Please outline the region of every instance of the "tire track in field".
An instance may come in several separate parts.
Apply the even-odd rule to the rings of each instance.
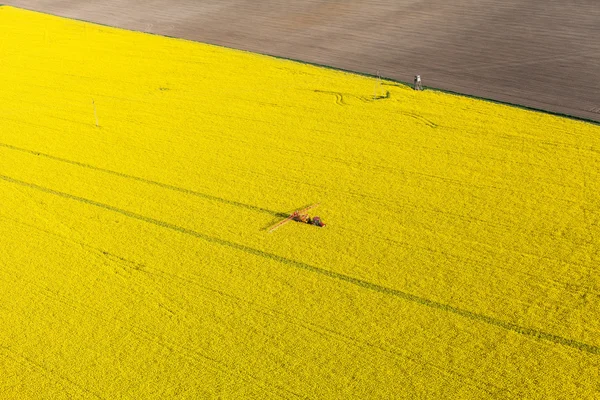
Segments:
[[[365,96],[356,95],[351,93],[340,92],[334,91],[328,91],[315,89],[314,92],[317,93],[330,94],[335,96],[336,100],[336,104],[342,106],[348,105],[344,98],[344,96],[352,97],[366,103],[384,99],[390,99],[390,92],[387,90],[385,95],[379,95],[371,97]]]
[[[264,213],[277,217],[287,217],[287,214],[248,204],[222,198],[188,189],[151,180],[99,167],[84,163],[58,157],[48,154],[36,151],[26,149],[10,145],[11,144],[0,143],[0,147],[47,158],[53,160],[85,168],[102,172],[152,185],[171,190],[180,192],[209,200],[215,201],[234,206]]]
[[[52,155],[7,144],[0,142],[0,146],[12,150],[34,155],[48,158],[53,160],[107,173],[153,185],[203,198],[260,212],[266,213],[279,218],[286,218],[293,210],[287,213],[278,212],[260,207],[225,199],[215,196],[191,190],[138,177],[75,161],[58,157]],[[536,254],[525,254],[536,257],[565,262],[573,264],[572,261],[557,260],[552,258]],[[432,178],[441,178],[436,176],[412,171],[408,172]],[[513,190],[508,188],[487,185],[483,186],[500,190]],[[311,156],[311,153],[287,149],[285,150],[302,154],[306,156]],[[349,165],[349,163],[337,158],[331,157],[326,157],[334,161]],[[462,185],[461,181],[442,179],[448,182],[454,183],[458,185]],[[348,192],[349,194],[361,197],[365,197],[364,193],[358,193]],[[306,184],[306,182],[294,180],[294,184]],[[431,212],[438,213],[444,213],[440,210],[431,210]],[[478,220],[486,224],[490,224],[490,222],[485,220]],[[395,206],[384,202],[387,207]],[[324,191],[328,189],[324,187],[318,187]],[[556,200],[556,198],[549,196],[543,196]],[[454,217],[463,218],[460,214]],[[524,231],[528,234],[533,232]],[[468,219],[475,219],[472,216]],[[358,164],[362,166],[363,162]],[[514,252],[514,249],[508,249]],[[554,237],[551,233],[549,236]],[[272,226],[271,222],[268,226]],[[406,172],[402,169],[401,172]],[[522,252],[517,253],[522,255]],[[567,201],[562,199],[558,200]]]
[[[148,267],[141,270],[133,266],[134,270],[157,276],[180,280],[184,284],[193,285],[206,293],[215,294],[235,305],[242,303],[252,311],[265,316],[283,321],[287,323],[307,330],[315,334],[327,336],[331,338],[359,348],[369,348],[389,356],[398,357],[408,360],[420,365],[425,365],[445,375],[460,379],[466,385],[482,390],[492,396],[510,390],[506,387],[500,387],[492,383],[469,376],[454,369],[439,365],[427,360],[420,359],[417,354],[406,349],[389,348],[343,333],[331,328],[308,321],[270,307],[266,307],[255,302],[208,285],[194,278],[169,272],[158,268]],[[74,244],[80,246],[86,251],[93,255],[110,257],[118,262],[140,265],[136,262],[127,259],[118,255],[57,233],[46,230],[15,219],[0,216],[0,217],[42,232],[61,242]],[[44,288],[29,280],[30,284],[36,286],[41,294],[55,301],[59,301],[75,310],[79,307],[90,310],[96,316],[102,312],[81,302],[68,302],[55,293],[51,296],[43,292]],[[130,332],[134,332],[133,328],[139,328],[131,324]],[[157,336],[145,330],[148,335]],[[25,280],[21,276],[19,280]],[[151,340],[160,344],[157,340]]]
[[[31,183],[18,180],[5,175],[0,175],[0,179],[10,183],[26,187],[56,196],[101,208],[135,219],[178,232],[201,239],[207,242],[227,247],[260,257],[331,278],[376,292],[395,297],[434,309],[443,311],[510,331],[530,338],[549,341],[595,355],[600,355],[600,347],[531,328],[525,327],[482,314],[435,301],[430,299],[405,292],[332,271],[313,266],[312,265],[240,244],[204,234],[173,224],[81,197],[58,191]]]
[[[361,348],[369,348],[385,354],[406,359],[420,365],[425,365],[445,375],[457,377],[462,380],[465,385],[474,387],[484,391],[491,395],[510,390],[505,387],[500,387],[492,383],[475,378],[462,373],[454,369],[438,365],[426,360],[420,359],[417,354],[406,349],[401,351],[394,348],[388,348],[338,331],[294,316],[276,309],[255,304],[256,302],[247,300],[243,298],[200,283],[194,279],[188,278],[162,271],[165,274],[170,275],[187,283],[195,285],[205,291],[211,293],[215,293],[219,296],[226,299],[234,304],[244,303],[254,312],[273,318],[278,319],[320,335],[324,335],[339,341]]]
[[[337,228],[348,232],[354,237],[376,239],[377,241],[390,243],[395,246],[410,249],[415,248],[454,260],[455,262],[465,264],[470,263],[477,267],[478,271],[482,271],[484,267],[493,267],[505,271],[510,274],[522,275],[526,279],[538,281],[546,286],[548,282],[551,286],[562,290],[566,288],[570,291],[578,293],[590,293],[600,295],[600,291],[593,289],[593,287],[573,283],[555,278],[526,272],[503,266],[493,266],[487,261],[482,261],[472,257],[466,256],[460,256],[447,251],[439,250],[429,246],[415,244],[407,241],[390,238],[372,233],[366,235],[361,231],[345,227]],[[532,253],[518,251],[510,248],[504,248],[505,252],[528,256],[537,259],[545,259],[571,265],[582,268],[588,268],[585,264],[564,260],[539,255]],[[457,239],[462,243],[469,245],[474,244],[488,248],[494,248],[492,245],[482,242]],[[479,250],[472,250],[476,252],[484,254]],[[462,274],[466,271],[461,270]],[[443,236],[450,237],[448,235]]]

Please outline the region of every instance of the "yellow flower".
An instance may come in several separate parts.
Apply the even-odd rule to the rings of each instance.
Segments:
[[[600,127],[592,124],[429,90],[417,92],[401,84],[209,45],[111,28],[0,6],[0,396],[12,398],[363,398],[592,398],[598,391],[600,253]],[[291,222],[268,234],[267,227],[314,203],[327,228]]]

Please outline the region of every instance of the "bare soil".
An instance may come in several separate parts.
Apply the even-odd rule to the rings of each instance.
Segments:
[[[134,30],[150,32],[311,62],[375,75],[378,71],[383,76],[408,82],[418,73],[422,76],[424,85],[600,121],[600,7],[597,0],[373,0],[369,1],[347,0],[318,1],[314,0],[277,1],[273,0],[107,0],[100,2],[84,2],[77,0],[8,0],[8,5]]]

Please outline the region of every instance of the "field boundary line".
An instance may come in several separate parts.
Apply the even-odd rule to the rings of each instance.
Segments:
[[[212,46],[240,52],[303,64],[366,77],[380,79],[398,84],[409,88],[413,87],[412,83],[374,74],[346,69],[329,65],[265,53],[240,49],[224,45],[187,39],[168,35],[113,26],[106,24],[83,19],[62,16],[45,12],[25,8],[6,5],[0,5],[16,9],[73,21],[88,23],[94,25],[130,32],[153,35],[174,40],[179,40],[192,43]],[[589,123],[596,125],[600,125],[600,121],[559,112],[552,111],[526,105],[466,94],[450,90],[432,87],[428,86],[424,86],[425,89],[479,100],[518,108],[529,111],[538,112],[551,115]]]
[[[504,321],[479,313],[463,309],[405,292],[332,271],[327,270],[271,253],[233,242],[203,234],[180,226],[88,199],[12,178],[8,176],[0,174],[0,178],[4,181],[82,203],[105,209],[135,219],[169,229],[213,243],[278,262],[345,282],[376,292],[392,296],[431,308],[455,314],[468,319],[504,329],[530,338],[543,340],[566,346],[595,355],[600,355],[600,347],[538,330],[521,326],[513,323]]]

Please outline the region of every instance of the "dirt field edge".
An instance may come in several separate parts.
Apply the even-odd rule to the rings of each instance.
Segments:
[[[31,9],[4,4],[0,4],[0,7],[11,7],[41,14],[50,15],[55,17],[69,20],[78,21],[125,31],[152,35],[177,40],[181,40],[196,43],[206,44],[212,46],[249,53],[256,54],[277,59],[289,61],[358,75],[373,78],[379,78],[405,86],[412,87],[411,83],[382,75],[380,76],[359,71],[347,69],[325,64],[318,63],[277,55],[247,50],[209,42],[205,42],[157,33],[125,28],[79,18],[67,17],[47,12],[44,12]],[[600,121],[589,118],[558,112],[514,102],[500,100],[488,97],[484,97],[437,87],[424,85],[424,89],[448,94],[461,96],[518,108],[534,112],[540,112],[542,113],[588,123],[595,125],[600,125]]]

